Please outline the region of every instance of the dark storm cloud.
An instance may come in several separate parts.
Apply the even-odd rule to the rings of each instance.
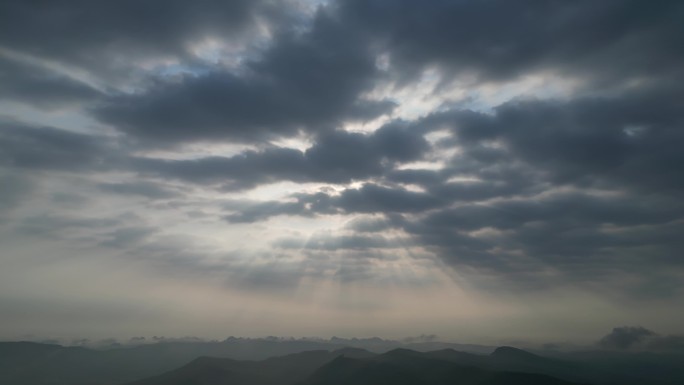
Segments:
[[[24,169],[59,170],[79,170],[98,167],[105,168],[111,167],[114,155],[111,149],[111,144],[104,138],[96,136],[78,133],[52,127],[33,126],[9,120],[0,120],[0,165],[13,168]]]
[[[414,235],[420,244],[435,248],[445,261],[455,266],[466,265],[485,267],[509,276],[521,269],[553,268],[567,279],[592,280],[618,270],[626,270],[645,274],[644,266],[654,269],[678,265],[676,256],[683,245],[675,233],[680,231],[684,213],[681,201],[684,178],[680,177],[683,151],[681,87],[663,84],[649,85],[611,96],[574,98],[566,101],[550,100],[521,100],[508,102],[493,109],[492,113],[457,110],[432,114],[418,122],[426,129],[451,128],[454,136],[439,143],[441,147],[459,146],[460,152],[452,158],[445,169],[438,171],[399,170],[387,174],[391,181],[422,185],[429,193],[457,206],[406,221],[402,226],[407,233]],[[640,295],[660,297],[676,291],[677,283],[659,291],[663,277],[655,273],[637,286]],[[610,195],[586,193],[548,193],[571,187],[577,189],[596,189]],[[446,182],[453,177],[465,177],[466,181]],[[471,235],[472,231],[485,231],[478,236]]]
[[[0,4],[0,46],[41,57],[88,66],[109,65],[113,62],[121,63],[131,56],[157,56],[185,54],[190,42],[209,36],[235,33],[251,24],[255,13],[263,2],[247,0],[219,1],[215,0],[200,0],[191,4],[183,1],[165,1],[157,0],[142,2],[131,0],[113,2],[84,0],[70,1],[36,1],[8,0]]]
[[[397,103],[391,100],[374,100],[360,99],[352,105],[347,118],[352,121],[357,121],[366,122],[378,117],[392,112],[398,107]]]
[[[305,161],[302,151],[288,148],[271,147],[261,151],[250,150],[229,158],[216,156],[190,160],[171,160],[152,158],[132,158],[132,167],[141,172],[168,178],[173,178],[198,183],[224,183],[227,189],[236,190],[254,187],[258,184],[281,180],[287,180],[293,176],[291,174],[304,169]]]
[[[515,271],[533,272],[552,268],[566,279],[576,281],[593,280],[620,271],[645,272],[644,263],[653,269],[677,265],[676,258],[677,252],[683,245],[675,233],[680,230],[684,210],[678,201],[659,197],[646,198],[637,196],[605,197],[580,194],[558,194],[545,198],[535,198],[493,203],[468,204],[433,212],[419,219],[412,219],[400,224],[405,232],[414,236],[418,243],[434,249],[445,262],[454,266],[473,266],[507,275],[515,281]],[[523,286],[537,282],[544,277],[531,277],[513,284]]]
[[[165,199],[179,196],[179,193],[155,183],[147,181],[136,181],[134,182],[108,183],[102,183],[98,185],[98,188],[103,191],[116,194],[132,196],[140,196],[153,199]]]
[[[183,76],[180,81],[159,80],[155,86],[143,93],[114,96],[94,113],[103,120],[134,136],[154,142],[171,142],[222,139],[241,141],[259,141],[297,133],[301,128],[310,131],[327,130],[346,118],[366,120],[391,111],[396,105],[387,101],[364,101],[359,98],[361,93],[372,88],[377,70],[374,60],[362,40],[355,38],[353,32],[325,13],[319,12],[310,31],[300,34],[286,33],[278,37],[259,59],[251,61],[238,73],[215,70],[205,74]]]
[[[318,136],[313,146],[303,152],[295,149],[279,147],[268,147],[261,151],[249,150],[232,157],[212,157],[193,160],[164,160],[152,158],[138,158],[133,160],[133,167],[139,171],[161,176],[202,183],[219,183],[229,190],[248,189],[260,184],[282,181],[343,183],[381,175],[383,171],[398,162],[405,162],[420,159],[430,147],[421,134],[410,131],[398,123],[391,123],[369,135],[339,131],[324,133]]]
[[[400,170],[390,170],[385,175],[386,179],[395,183],[410,184],[414,184],[422,186],[438,185],[444,182],[448,175],[441,171],[418,169],[402,169]]]
[[[69,104],[74,104],[91,100],[100,96],[100,92],[87,84],[32,64],[19,62],[0,57],[0,82],[4,85],[0,89],[0,100],[17,101],[32,104],[45,108],[54,108]]]
[[[446,168],[438,171],[422,170],[394,170],[385,175],[392,182],[418,184],[434,195],[451,202],[471,201],[520,196],[531,196],[550,189],[570,186],[632,192],[632,200],[644,193],[661,195],[665,202],[681,195],[684,180],[679,173],[679,165],[684,163],[680,147],[684,140],[682,133],[682,92],[676,87],[646,87],[614,96],[577,98],[565,101],[551,100],[521,100],[508,102],[487,113],[459,110],[435,113],[415,123],[425,129],[451,128],[454,136],[438,143],[437,147],[448,148],[458,145],[460,152],[451,159]]]
[[[224,218],[230,222],[240,223],[257,221],[280,215],[296,215],[305,216],[333,214],[384,213],[389,217],[393,217],[392,213],[418,213],[444,206],[446,202],[426,193],[412,191],[401,188],[386,187],[371,183],[366,183],[359,188],[349,188],[336,195],[323,192],[313,193],[299,193],[291,195],[296,201],[289,202],[269,201],[251,204],[240,208],[232,206],[226,208],[238,211]]]
[[[675,262],[678,247],[683,246],[676,234],[682,226],[678,224],[684,216],[684,208],[676,198],[665,195],[645,196],[625,194],[597,195],[582,193],[554,193],[541,198],[528,194],[528,197],[489,203],[469,203],[446,209],[450,205],[461,200],[448,189],[447,194],[442,191],[448,183],[437,187],[432,186],[432,191],[440,191],[443,195],[409,191],[398,187],[389,187],[367,184],[358,189],[346,189],[337,196],[324,193],[297,195],[297,202],[269,202],[253,206],[243,214],[234,214],[232,218],[264,219],[274,215],[322,215],[330,213],[415,213],[411,218],[394,217],[391,221],[387,217],[380,229],[399,228],[412,235],[415,241],[437,251],[445,261],[455,266],[464,265],[479,266],[501,272],[512,272],[534,259],[534,269],[552,267],[578,279],[588,278],[584,269],[588,266],[596,266],[595,273],[605,274],[614,267],[610,262],[616,254],[623,254],[620,268],[635,271],[643,263],[650,260],[654,267]],[[486,236],[473,236],[468,232],[492,229],[503,232]],[[480,199],[506,196],[510,194],[481,194]],[[525,256],[522,260],[506,250],[522,251]],[[436,208],[441,209],[426,215],[420,214]],[[366,232],[362,225],[356,231]],[[469,198],[477,200],[476,193]]]
[[[423,127],[415,137],[422,138],[424,130],[450,127],[455,138],[437,144],[446,149],[457,146],[460,150],[441,171],[400,169],[383,166],[382,159],[408,161],[420,159],[420,151],[413,153],[385,131],[397,134],[387,128],[367,136],[337,132],[333,135],[321,135],[319,141],[305,153],[284,149],[297,163],[282,158],[267,162],[284,168],[262,167],[245,172],[260,162],[245,162],[244,173],[234,173],[228,180],[254,174],[262,178],[247,186],[278,180],[344,182],[373,178],[377,181],[336,193],[295,194],[292,201],[258,203],[236,211],[225,218],[233,222],[255,222],[277,215],[378,214],[398,213],[386,228],[399,228],[409,235],[412,241],[433,251],[450,265],[476,267],[512,280],[509,285],[538,288],[549,283],[539,271],[553,271],[564,280],[593,283],[617,271],[641,274],[645,282],[637,284],[644,296],[660,296],[677,291],[678,284],[656,291],[653,282],[663,281],[657,269],[680,266],[676,256],[684,245],[678,235],[684,215],[681,203],[682,180],[678,166],[684,163],[681,150],[681,100],[676,87],[656,88],[648,87],[613,96],[576,98],[564,101],[548,100],[522,100],[509,102],[495,108],[491,114],[457,110],[437,113],[409,124],[388,127]],[[410,191],[400,183],[420,185],[425,191]],[[221,174],[217,172],[209,179],[217,184]],[[187,175],[202,176],[201,168]]]
[[[455,267],[470,266],[497,274],[504,274],[514,281],[525,275],[525,280],[506,283],[521,287],[538,287],[548,284],[536,272],[551,269],[561,274],[566,281],[592,281],[621,270],[641,274],[646,281],[637,285],[642,296],[662,296],[677,290],[678,283],[655,291],[654,282],[664,280],[656,271],[665,266],[678,267],[677,255],[684,245],[679,234],[683,229],[684,208],[678,200],[656,196],[648,198],[636,195],[606,196],[577,193],[558,193],[543,197],[531,197],[487,203],[467,203],[448,208],[450,201],[441,201],[426,194],[368,184],[358,189],[346,189],[337,196],[324,193],[298,195],[295,202],[267,202],[253,205],[247,209],[239,209],[226,219],[235,222],[248,222],[262,220],[278,215],[310,215],[371,213],[382,214],[382,218],[351,223],[348,228],[365,239],[364,233],[400,229],[408,235],[407,244],[420,245],[432,250],[448,264]],[[305,247],[307,243],[291,241],[279,247],[296,248]],[[392,247],[388,242],[373,247]],[[643,267],[648,263],[650,274]]]
[[[610,97],[580,98],[568,101],[540,100],[508,102],[495,108],[493,114],[476,113],[469,111],[457,111],[437,114],[426,119],[437,127],[451,126],[457,136],[458,143],[464,146],[466,161],[489,166],[520,161],[525,162],[531,167],[546,174],[547,181],[557,185],[566,183],[604,187],[608,183],[656,190],[681,191],[684,181],[679,174],[679,165],[684,163],[684,156],[680,149],[684,134],[681,129],[684,91],[675,87],[668,87],[659,89],[645,88]],[[499,140],[499,148],[484,151],[480,144]]]
[[[410,169],[394,170],[387,172],[384,176],[387,182],[420,186],[429,193],[445,202],[480,201],[492,198],[500,198],[534,194],[543,191],[545,186],[539,183],[535,170],[521,166],[518,162],[510,158],[507,154],[496,161],[484,161],[478,158],[476,145],[470,148],[464,149],[464,153],[453,157],[450,164],[438,171]]]
[[[57,75],[38,65],[22,66],[7,58],[0,62],[1,98],[50,108],[92,99],[85,110],[141,147],[121,148],[100,137],[6,121],[0,122],[0,164],[13,171],[124,171],[145,179],[97,184],[102,192],[167,200],[177,192],[158,180],[165,179],[233,193],[280,181],[338,184],[340,191],[298,192],[279,201],[257,202],[246,199],[228,204],[220,215],[229,223],[255,223],[276,216],[361,215],[376,218],[349,223],[344,236],[316,241],[280,240],[280,251],[299,247],[322,251],[393,248],[384,230],[404,231],[411,243],[434,252],[450,266],[482,268],[504,286],[603,281],[607,275],[626,271],[639,276],[640,292],[660,297],[678,290],[682,284],[661,279],[662,270],[680,270],[684,218],[682,166],[684,162],[684,2],[666,0],[649,3],[634,1],[409,1],[348,0],[324,6],[309,20],[289,19],[289,26],[276,29],[271,42],[247,42],[236,65],[226,66],[189,57],[188,43],[209,35],[236,40],[265,9],[260,1],[208,2],[182,2],[4,2],[0,7],[0,48],[93,69],[96,64],[119,63],[141,79],[135,90],[99,92],[69,77]],[[398,101],[371,99],[375,85],[408,85],[420,81],[420,71],[434,67],[450,79],[470,81],[475,92],[482,83],[523,80],[528,75],[554,73],[554,80],[580,80],[579,91],[568,90],[564,99],[548,99],[544,89],[534,99],[525,95],[478,112],[445,103],[413,121],[392,121],[369,135],[341,130],[345,123],[369,120],[402,108]],[[131,228],[113,230],[114,224],[60,221],[49,215],[24,221],[37,234],[58,227],[69,229],[106,228],[109,245],[134,245],[141,253],[177,255],[170,263],[193,265],[178,251],[145,244],[145,232]],[[256,144],[258,148],[227,157],[187,158],[182,144],[218,141]],[[159,59],[174,55],[180,69],[171,75],[138,67],[140,58]],[[292,276],[274,262],[244,281],[280,281]],[[305,151],[267,144],[275,139],[292,138],[302,134],[314,144]],[[0,209],[13,206],[25,188],[0,186]],[[444,162],[440,170],[410,169],[409,163],[423,159]],[[146,146],[180,151],[178,157],[157,158],[145,152]],[[444,129],[451,134],[430,146],[424,135]],[[386,66],[377,58],[382,54],[389,58]]]
[[[637,202],[632,196],[625,197],[613,196],[604,197],[585,194],[569,193],[571,194],[557,194],[550,197],[525,200],[504,201],[499,203],[465,205],[437,212],[426,218],[425,223],[438,226],[447,226],[461,230],[474,230],[486,227],[506,229],[523,225],[530,222],[546,221],[563,222],[580,222],[619,225],[633,225],[659,223],[665,223],[679,218],[684,209],[683,205],[675,201],[646,200]]]
[[[382,212],[388,213],[399,212],[422,212],[441,206],[445,203],[438,198],[426,193],[412,191],[400,188],[391,188],[368,183],[357,189],[346,189],[336,200],[336,205],[346,212],[354,213],[355,212],[365,213]]]
[[[656,73],[680,73],[684,43],[684,27],[680,21],[684,15],[684,6],[677,0],[646,4],[641,1],[576,1],[572,2],[537,0],[511,2],[504,0],[476,1],[461,1],[439,0],[426,3],[411,1],[354,0],[338,2],[339,13],[350,27],[363,31],[390,55],[391,68],[408,79],[427,66],[436,66],[447,73],[468,73],[477,75],[482,80],[498,80],[509,79],[539,70],[554,69],[583,74],[603,83],[633,77],[640,77],[652,71]]]

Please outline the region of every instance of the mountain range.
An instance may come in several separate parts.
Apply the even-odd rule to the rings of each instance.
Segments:
[[[380,353],[352,347],[330,348],[330,344],[307,341],[249,340],[229,343],[159,343],[126,348],[100,350],[25,342],[0,342],[0,385],[284,385],[394,384],[431,385],[444,384],[467,385],[475,384],[488,385],[542,384],[555,385],[587,384],[602,385],[681,385],[684,381],[684,372],[679,367],[684,357],[676,354],[624,353],[601,351],[547,354],[542,355],[508,346],[499,347],[489,354],[465,352],[449,348],[423,352],[401,347]],[[273,357],[263,358],[270,351]]]

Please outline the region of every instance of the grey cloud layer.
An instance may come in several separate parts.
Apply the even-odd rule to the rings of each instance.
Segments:
[[[137,158],[132,161],[138,170],[156,175],[203,183],[223,183],[225,188],[238,190],[253,187],[259,184],[279,181],[345,183],[361,179],[378,176],[398,162],[406,162],[420,159],[429,148],[427,141],[418,133],[413,132],[399,122],[388,125],[369,135],[339,131],[323,133],[318,136],[313,146],[304,151],[281,147],[269,147],[260,151],[246,151],[232,157],[219,157],[201,158],[194,160],[163,160],[152,158]]]
[[[161,81],[158,85],[142,94],[114,96],[96,111],[96,115],[135,136],[157,141],[183,141],[221,139],[229,138],[240,141],[264,140],[274,136],[287,136],[295,133],[300,129],[311,131],[328,130],[343,119],[368,119],[392,109],[395,105],[386,101],[364,101],[359,98],[360,94],[371,89],[377,71],[374,60],[365,44],[343,25],[324,13],[318,13],[310,30],[302,34],[286,33],[278,37],[259,59],[248,62],[239,74],[226,71],[211,71],[207,74],[187,75],[178,82]]]
[[[611,0],[598,2],[588,1],[565,2],[537,0],[516,2],[502,0],[486,1],[432,1],[426,4],[408,0],[392,1],[374,1],[355,0],[339,3],[340,12],[350,25],[365,31],[389,52],[395,70],[405,76],[412,76],[426,65],[436,65],[449,73],[470,72],[486,81],[513,78],[535,71],[547,69],[581,73],[597,81],[609,83],[632,77],[639,78],[652,71],[659,73],[681,73],[682,38],[684,30],[679,21],[684,14],[684,8],[679,1],[664,1],[655,6],[638,1]]]
[[[2,56],[0,100],[27,103],[39,109],[71,108],[115,129],[117,136],[107,137],[77,133],[66,127],[45,127],[21,122],[20,116],[0,121],[0,163],[14,181],[16,173],[74,173],[93,178],[98,191],[119,197],[182,201],[185,196],[168,181],[208,191],[246,194],[244,202],[214,213],[226,226],[261,222],[277,216],[374,216],[350,222],[342,236],[313,239],[284,238],[276,247],[284,251],[300,248],[317,251],[394,249],[387,231],[401,231],[412,246],[429,250],[453,267],[477,267],[508,280],[550,285],[564,280],[597,283],[611,273],[637,274],[641,285],[680,271],[684,218],[682,166],[684,162],[684,6],[678,1],[639,2],[635,1],[430,1],[349,1],[322,6],[313,16],[268,3],[239,1],[227,2],[117,2],[5,2],[0,8],[0,46],[43,60],[90,70],[103,83],[110,81],[108,71],[95,69],[115,57],[140,81],[134,92],[111,83],[103,91],[39,66],[26,66]],[[395,120],[391,115],[402,108],[401,101],[372,97],[375,86],[384,85],[401,92],[404,86],[417,83],[425,69],[436,69],[442,80],[439,92],[462,80],[473,87],[504,83],[546,72],[580,84],[575,93],[554,100],[543,93],[528,95],[480,110],[467,110],[447,100],[414,120]],[[210,37],[239,40],[244,49],[236,66],[192,55],[190,43]],[[337,190],[301,191],[279,200],[252,201],[248,190],[280,181],[333,184]],[[234,156],[184,156],[183,146],[200,142],[254,145]],[[110,231],[102,244],[113,249],[137,242],[154,231],[130,224]],[[344,124],[370,121],[386,115],[389,122],[370,134],[344,131]],[[180,63],[175,73],[141,67],[140,61],[172,57]],[[25,188],[0,186],[0,209],[15,205]],[[251,40],[259,18],[276,32],[269,42]],[[302,151],[273,141],[303,137],[313,144]],[[23,230],[40,232],[53,225],[48,214]],[[679,284],[653,289],[653,295],[682,292]],[[439,169],[420,169],[411,162],[439,161]],[[180,155],[163,158],[145,152],[161,148]],[[126,181],[101,181],[109,173],[126,173]],[[430,143],[429,134],[446,130],[447,136]]]
[[[106,138],[50,127],[40,127],[24,124],[11,120],[0,119],[0,164],[11,168],[43,170],[69,170],[90,169],[104,167],[110,167],[115,163],[111,158],[116,156]]]
[[[0,45],[21,52],[84,66],[89,68],[113,65],[112,61],[123,62],[137,56],[147,57],[186,54],[191,42],[214,34],[229,35],[247,27],[253,22],[253,18],[263,3],[259,1],[234,0],[228,1],[202,0],[192,6],[182,1],[153,1],[142,3],[131,0],[120,1],[115,4],[107,1],[33,1],[9,0],[0,5]]]
[[[0,100],[27,102],[48,109],[81,102],[100,97],[100,92],[89,85],[59,73],[26,63],[0,57],[0,80],[3,84],[0,94]]]

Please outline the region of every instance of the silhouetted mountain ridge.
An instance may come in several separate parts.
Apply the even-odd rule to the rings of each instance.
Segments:
[[[352,348],[348,349],[344,348],[336,351],[316,350],[269,358],[261,361],[241,361],[223,358],[201,357],[196,359],[180,368],[164,374],[130,383],[130,385],[183,385],[188,383],[202,385],[226,384],[237,385],[288,385],[304,380],[318,368],[336,359],[347,356],[362,359],[376,356],[372,353],[361,349]]]
[[[538,359],[542,357],[524,350],[509,346],[502,346],[495,349],[491,354],[492,357],[508,359],[519,359],[523,360]]]
[[[344,357],[339,357],[318,369],[309,379],[297,385],[376,385],[380,384],[407,385],[432,385],[443,384],[466,385],[570,385],[574,383],[544,375],[531,373],[499,372],[482,369],[471,366],[463,366],[452,362],[431,358],[426,354],[403,349],[364,360]]]
[[[342,349],[333,352],[323,351],[313,351],[272,358],[260,362],[204,358],[200,358],[178,369],[162,375],[128,384],[129,385],[216,385],[220,384],[241,385],[364,385],[390,384],[399,385],[405,384],[418,385],[448,384],[479,385],[513,385],[517,384],[536,385],[565,385],[578,384],[542,374],[498,371],[466,365],[439,357],[444,355],[451,358],[461,356],[455,351],[423,353],[407,349],[397,349],[378,355],[359,349]],[[483,360],[489,360],[489,356],[479,356]]]
[[[335,347],[331,349],[320,349],[318,343],[308,344],[263,340],[253,345],[248,341],[241,340],[236,342],[208,343],[165,343],[100,351],[83,348],[25,342],[0,343],[0,385],[118,385],[132,382],[138,385],[207,385],[222,384],[279,385],[339,383],[340,379],[330,379],[328,374],[336,370],[352,381],[395,381],[411,379],[417,384],[461,381],[467,378],[480,378],[484,381],[497,381],[501,378],[517,381],[529,374],[541,375],[572,383],[587,383],[599,385],[679,385],[684,383],[684,374],[680,367],[684,357],[674,354],[604,352],[600,351],[568,353],[536,354],[509,346],[494,349],[486,355],[463,352],[450,348],[424,352],[403,348],[393,349],[380,354],[353,347]],[[244,360],[245,356],[264,356],[268,350],[278,356],[259,360]],[[313,347],[313,349],[285,354],[279,352]],[[541,380],[537,376],[530,383]]]

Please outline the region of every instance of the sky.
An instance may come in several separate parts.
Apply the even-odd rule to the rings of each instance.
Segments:
[[[647,328],[665,334],[684,334],[684,21],[683,1],[436,0],[348,0],[332,1],[198,0],[42,1],[4,0],[0,8],[0,338],[95,338],[163,335],[214,338],[237,336],[402,337],[434,333],[444,340],[479,343],[516,340],[589,342],[598,340],[614,327]]]

